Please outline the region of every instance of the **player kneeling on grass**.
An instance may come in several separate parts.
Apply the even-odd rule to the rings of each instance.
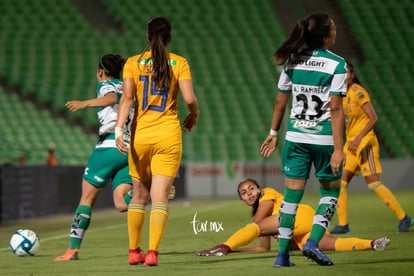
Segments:
[[[277,238],[278,220],[278,213],[283,199],[283,195],[272,188],[268,187],[261,189],[258,183],[252,179],[246,179],[239,184],[238,189],[238,193],[241,200],[247,205],[252,207],[253,222],[240,229],[236,232],[225,242],[210,249],[199,251],[196,255],[203,256],[219,256],[226,255],[231,252],[266,251],[270,251],[271,236]],[[353,237],[345,238],[337,238],[326,232],[319,245],[320,250],[333,251],[347,251],[366,250],[371,249],[377,251],[383,251],[390,243],[390,239],[386,236],[371,240]],[[303,204],[299,204],[294,227],[292,249],[297,249],[301,250],[310,235],[314,214],[314,209],[307,205]],[[257,238],[260,239],[260,246],[240,248],[239,247],[250,243]]]

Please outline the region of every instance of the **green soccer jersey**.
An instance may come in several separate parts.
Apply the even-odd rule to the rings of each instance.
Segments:
[[[292,93],[292,106],[289,118],[288,129],[286,135],[286,140],[293,142],[322,145],[333,145],[332,128],[330,117],[330,95],[337,95],[345,96],[347,91],[346,80],[346,63],[343,58],[325,49],[305,49],[291,57],[281,73],[278,84],[279,91],[283,93]]]
[[[117,97],[117,102],[116,104],[104,107],[97,107],[96,110],[99,122],[99,133],[100,139],[96,146],[97,147],[111,147],[116,148],[115,139],[114,133],[118,115],[118,108],[120,99],[122,95],[123,81],[115,78],[110,80],[102,81],[98,83],[97,88],[97,98],[104,97],[108,93],[116,93]],[[131,109],[125,132],[129,134],[130,123],[132,119],[133,113],[133,109]]]

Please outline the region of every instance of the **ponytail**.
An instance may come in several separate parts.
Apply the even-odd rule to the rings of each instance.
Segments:
[[[282,43],[282,44],[275,52],[273,56],[273,59],[275,63],[280,65],[285,63],[290,57],[291,53],[296,53],[305,43],[305,23],[302,19],[301,21],[297,22],[288,39]]]
[[[171,25],[168,19],[162,17],[158,17],[151,20],[148,24],[148,28],[147,32],[149,44],[151,50],[152,64],[153,68],[152,77],[155,83],[157,88],[162,89],[168,88],[170,84],[172,78],[170,65],[167,56],[167,47],[171,39]]]
[[[323,47],[324,41],[325,38],[329,37],[330,33],[331,23],[331,19],[328,15],[324,14],[313,14],[304,20],[297,22],[288,39],[282,43],[282,45],[274,52],[273,59],[275,63],[280,65],[285,63],[286,61],[290,59],[291,55],[296,53],[305,45],[310,48],[315,49]]]

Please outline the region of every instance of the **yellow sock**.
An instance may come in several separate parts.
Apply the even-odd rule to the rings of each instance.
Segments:
[[[251,223],[240,229],[231,236],[224,244],[230,247],[231,250],[234,250],[240,247],[240,246],[248,244],[255,240],[260,234],[260,230],[259,226],[255,223]]]
[[[343,226],[348,224],[348,194],[347,190],[348,182],[347,182],[343,180],[341,182],[341,186],[340,193],[338,199],[337,213],[338,217],[338,225],[339,225]]]
[[[379,181],[368,184],[369,189],[376,193],[376,194],[386,205],[397,217],[400,221],[401,220],[405,217],[406,213],[405,212],[402,208],[398,201],[390,190],[384,185]]]
[[[153,250],[158,251],[159,245],[163,235],[166,225],[168,217],[168,205],[164,203],[153,203],[150,216],[149,237],[149,250]]]
[[[139,248],[142,237],[142,231],[145,219],[145,205],[139,204],[129,204],[128,209],[127,220],[128,218],[128,227],[129,245],[129,249],[134,249]]]
[[[335,242],[335,251],[352,251],[363,250],[372,249],[371,242],[373,241],[364,239],[356,238],[337,238]]]

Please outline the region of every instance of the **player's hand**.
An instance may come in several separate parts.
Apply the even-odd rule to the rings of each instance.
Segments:
[[[348,149],[351,153],[356,154],[356,152],[359,146],[360,142],[361,141],[356,139],[354,140],[349,142],[348,145]]]
[[[339,151],[334,151],[331,157],[331,169],[334,175],[338,175],[340,172],[341,166],[345,156],[342,150],[337,150]]]
[[[121,153],[125,154],[128,152],[129,148],[129,144],[125,142],[124,132],[123,131],[123,127],[117,126],[115,128],[115,139],[116,145],[118,149]],[[131,139],[128,139],[129,143],[130,142],[129,140]]]
[[[263,156],[267,158],[275,151],[278,143],[278,136],[271,135],[269,134],[263,143],[260,148],[260,151]]]
[[[83,109],[86,107],[86,103],[82,101],[78,101],[74,100],[75,101],[70,101],[66,102],[65,106],[72,112],[74,112],[78,110]]]
[[[129,144],[125,143],[123,135],[120,136],[115,139],[116,145],[119,151],[124,154],[128,153],[129,149]]]
[[[190,113],[191,114],[188,114],[184,120],[183,125],[183,127],[185,131],[190,131],[194,128],[196,124],[198,119],[198,115]]]

